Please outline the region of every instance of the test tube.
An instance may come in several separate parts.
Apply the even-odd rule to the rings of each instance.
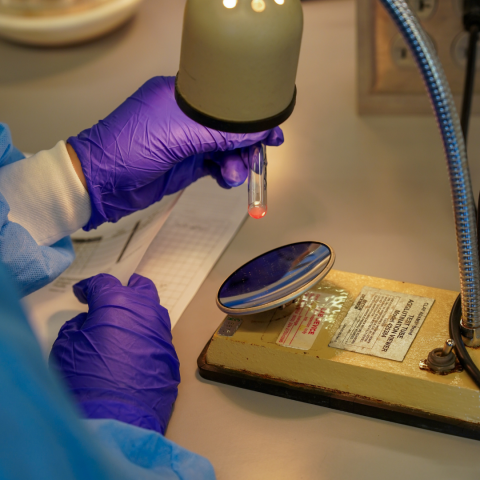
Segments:
[[[262,143],[258,143],[252,147],[252,153],[249,160],[248,187],[248,212],[251,217],[255,219],[263,218],[267,212],[267,165],[266,146]]]

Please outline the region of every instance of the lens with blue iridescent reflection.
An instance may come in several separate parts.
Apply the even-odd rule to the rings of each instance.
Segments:
[[[222,285],[218,294],[218,303],[220,308],[228,313],[232,313],[236,310],[240,313],[246,309],[255,309],[251,313],[255,313],[269,309],[264,307],[274,308],[290,301],[303,293],[326,275],[333,265],[334,254],[331,248],[323,243],[315,242],[302,242],[284,246],[268,252],[252,260],[234,272]]]

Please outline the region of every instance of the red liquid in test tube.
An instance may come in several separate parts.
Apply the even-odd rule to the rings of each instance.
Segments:
[[[260,143],[252,146],[253,152],[249,160],[248,189],[248,212],[251,217],[255,219],[263,218],[267,212],[267,167],[266,146]]]

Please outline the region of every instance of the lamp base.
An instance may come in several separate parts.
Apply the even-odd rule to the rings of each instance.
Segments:
[[[218,329],[198,359],[200,375],[207,379],[287,398],[444,433],[480,440],[480,400],[479,389],[465,371],[456,371],[445,376],[419,369],[420,362],[428,357],[430,351],[441,346],[449,336],[448,321],[451,309],[458,293],[450,291],[336,271],[332,270],[323,281],[348,291],[349,300],[330,325],[323,325],[310,350],[299,350],[278,345],[276,341],[288,317],[281,321],[271,313],[237,317],[242,322],[232,336],[219,335]],[[351,306],[364,286],[378,288],[436,299],[403,361],[396,361],[328,346]],[[471,349],[469,352],[475,362],[480,364],[480,350]]]
[[[206,127],[225,132],[232,133],[252,133],[259,132],[271,129],[279,125],[289,118],[294,109],[296,101],[296,88],[295,88],[292,100],[286,109],[273,116],[253,121],[241,122],[225,120],[208,115],[192,106],[182,95],[179,90],[176,79],[175,86],[175,98],[179,107],[189,118]]]
[[[197,360],[200,375],[204,378],[212,381],[276,396],[346,412],[401,424],[471,439],[480,440],[480,425],[432,414],[403,406],[388,404],[371,399],[333,390],[285,381],[251,373],[208,364],[206,357],[211,341],[209,341]]]

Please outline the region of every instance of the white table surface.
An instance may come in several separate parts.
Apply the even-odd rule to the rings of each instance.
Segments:
[[[248,479],[356,479],[477,479],[480,472],[480,443],[472,441],[340,412],[205,381],[198,376],[196,358],[224,316],[215,306],[214,297],[221,282],[238,266],[262,252],[285,243],[304,240],[320,240],[332,245],[337,254],[336,269],[458,290],[458,275],[450,195],[443,153],[433,117],[358,117],[355,106],[355,9],[354,0],[304,1],[305,29],[297,81],[298,97],[295,114],[284,124],[286,143],[278,149],[269,148],[269,213],[262,221],[248,220],[223,255],[172,332],[181,363],[182,382],[167,436],[181,445],[211,459],[219,480]],[[46,50],[32,49],[0,42],[0,120],[10,125],[16,145],[26,152],[48,148],[104,117],[149,77],[160,74],[175,75],[178,66],[183,2],[176,0],[145,0],[136,19],[109,37],[75,48]],[[469,149],[473,176],[480,177],[479,119],[472,119]],[[480,185],[477,179],[473,184],[476,192]]]

